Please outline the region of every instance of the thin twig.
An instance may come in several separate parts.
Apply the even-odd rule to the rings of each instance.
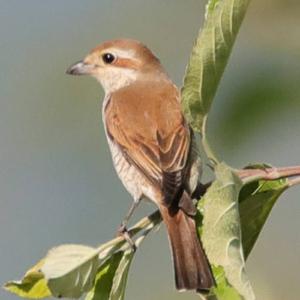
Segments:
[[[291,187],[297,185],[299,185],[300,183],[300,176],[298,176],[293,178],[292,178],[288,180],[288,186]]]
[[[300,176],[300,166],[293,166],[291,167],[274,168],[256,169],[250,169],[236,170],[237,175],[238,175],[243,182],[245,184],[253,181],[260,180],[273,180],[295,176]]]
[[[129,236],[133,237],[142,232],[144,232],[142,234],[146,236],[151,230],[154,227],[161,222],[161,217],[160,213],[157,209],[156,211],[148,216],[145,217],[140,220],[128,230]],[[126,239],[122,236],[119,236],[99,246],[96,251],[101,255],[101,259],[105,259],[108,256],[113,253],[126,243]]]

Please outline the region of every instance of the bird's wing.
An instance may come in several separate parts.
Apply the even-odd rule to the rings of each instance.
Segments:
[[[169,206],[177,195],[182,190],[185,175],[187,162],[190,146],[190,134],[189,129],[184,120],[177,97],[178,93],[171,90],[164,93],[154,93],[152,88],[152,93],[148,93],[140,86],[139,89],[127,90],[113,94],[105,109],[105,116],[107,132],[109,136],[119,147],[126,159],[138,169],[147,179],[160,188],[163,193],[165,204]],[[142,91],[143,99],[141,99],[141,93]]]

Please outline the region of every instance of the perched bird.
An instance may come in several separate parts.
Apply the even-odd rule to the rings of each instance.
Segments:
[[[123,184],[134,199],[133,204],[123,224],[124,228],[136,205],[144,198],[149,199],[158,206],[167,230],[172,251],[175,272],[176,286],[178,290],[199,290],[208,289],[214,285],[214,281],[209,264],[197,235],[194,218],[195,208],[191,199],[191,194],[197,185],[199,174],[199,162],[192,131],[187,124],[181,111],[180,100],[180,92],[170,79],[157,58],[148,48],[138,41],[126,39],[119,39],[105,42],[93,50],[81,61],[71,66],[66,73],[73,75],[90,75],[96,78],[103,86],[105,93],[102,112],[105,130],[115,168]]]

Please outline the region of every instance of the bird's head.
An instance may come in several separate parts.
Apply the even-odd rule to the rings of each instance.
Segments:
[[[102,85],[106,93],[110,93],[130,84],[131,83],[137,80],[141,80],[164,73],[163,69],[159,61],[155,56],[148,48],[138,41],[126,39],[120,39],[105,42],[91,51],[83,60],[71,66],[67,71],[68,74],[75,75],[90,75],[96,78]]]

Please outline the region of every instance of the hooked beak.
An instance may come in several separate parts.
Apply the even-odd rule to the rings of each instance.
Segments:
[[[95,66],[84,62],[85,61],[80,61],[72,65],[67,69],[66,73],[70,75],[91,75],[94,70],[95,70]]]

